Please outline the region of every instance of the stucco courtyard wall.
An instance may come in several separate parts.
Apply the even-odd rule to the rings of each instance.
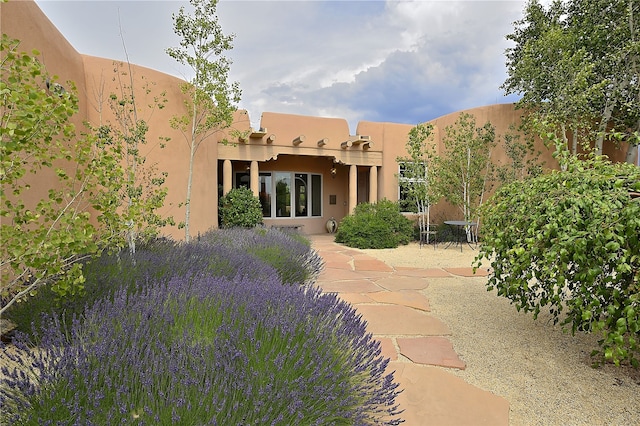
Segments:
[[[31,54],[34,49],[40,52],[39,59],[45,65],[52,77],[57,76],[57,82],[67,90],[71,88],[68,81],[73,81],[79,93],[85,93],[84,78],[85,74],[82,57],[77,52],[58,31],[42,12],[36,4],[30,1],[20,2],[13,1],[6,3],[0,3],[0,26],[2,33],[20,41],[18,51]],[[28,174],[24,178],[24,183],[30,185],[30,189],[25,192],[24,206],[34,208],[37,200],[47,197],[50,186],[41,184],[56,181],[57,177],[54,169],[45,168],[36,176]],[[87,118],[87,103],[80,101],[79,106],[79,113],[72,118],[71,122],[78,128],[82,128],[84,122]],[[60,162],[55,167],[69,168],[73,165]]]
[[[33,1],[11,1],[0,5],[0,20],[2,32],[20,41],[19,51],[29,52],[36,48],[40,53],[38,57],[50,74],[58,77],[58,82],[67,88],[70,80],[76,85],[79,101],[79,112],[71,120],[79,132],[86,131],[85,122],[96,125],[116,122],[108,103],[108,97],[112,92],[122,97],[121,83],[131,86],[128,64],[81,54],[73,48]],[[184,97],[179,87],[184,83],[181,79],[144,67],[131,65],[134,92],[139,109],[139,118],[148,121],[147,143],[142,149],[142,154],[147,157],[147,164],[156,164],[159,171],[167,171],[168,175],[165,185],[168,189],[166,204],[160,213],[173,216],[176,222],[184,221],[184,217],[188,170],[189,148],[184,136],[180,131],[170,128],[170,118],[184,113]],[[218,133],[200,146],[194,166],[192,202],[191,207],[191,235],[210,229],[216,222],[217,212],[217,140],[223,136]],[[53,175],[46,170],[24,183],[30,183],[31,187],[24,200],[28,207],[46,194]],[[163,109],[151,109],[147,107],[162,92],[166,93],[167,102]],[[173,225],[161,230],[164,235],[179,239],[184,238],[184,232]],[[160,149],[160,136],[169,138],[165,148]],[[237,116],[248,124],[248,118],[239,111]],[[147,83],[152,92],[146,92]]]

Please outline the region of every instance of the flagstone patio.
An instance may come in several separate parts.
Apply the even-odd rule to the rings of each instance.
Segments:
[[[466,364],[457,354],[447,336],[452,335],[449,327],[439,319],[431,314],[429,301],[421,291],[428,287],[430,279],[452,279],[474,276],[473,268],[416,268],[402,267],[394,268],[357,250],[334,243],[332,235],[311,235],[312,246],[325,261],[325,268],[316,283],[324,292],[334,293],[352,305],[367,323],[368,331],[381,342],[382,354],[390,359],[389,369],[395,372],[395,378],[403,390],[398,399],[406,426],[433,425],[509,425],[509,403],[499,396],[471,385],[448,371],[448,369],[466,369]],[[476,275],[486,276],[486,271],[478,270]]]

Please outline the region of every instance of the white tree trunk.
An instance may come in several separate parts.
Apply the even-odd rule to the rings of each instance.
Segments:
[[[197,144],[197,90],[194,89],[192,117],[192,124],[190,146],[190,152],[188,176],[187,191],[185,205],[185,241],[190,243],[190,206],[192,187],[193,174],[195,154],[198,145]]]
[[[187,190],[185,206],[186,207],[185,214],[185,240],[187,243],[190,242],[190,206],[192,187],[193,174],[195,151],[195,146],[192,142],[191,147],[189,166],[188,177]]]
[[[637,145],[629,145],[628,149],[627,149],[625,161],[627,163],[635,164],[640,167],[640,158]]]

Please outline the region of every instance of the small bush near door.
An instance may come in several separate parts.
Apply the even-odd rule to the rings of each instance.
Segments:
[[[408,244],[413,238],[413,223],[401,214],[398,203],[387,200],[382,200],[375,204],[366,203],[357,205],[353,214],[346,217],[342,220],[336,234],[336,242],[357,248],[371,248],[375,249],[386,248],[395,248],[402,244]]]
[[[261,223],[263,219],[261,206],[259,198],[255,196],[251,190],[244,187],[231,189],[227,194],[220,198],[219,204],[220,224],[221,228],[229,228],[238,227],[251,228]]]

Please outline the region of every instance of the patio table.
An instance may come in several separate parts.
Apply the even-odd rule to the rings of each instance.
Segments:
[[[473,227],[478,224],[475,222],[455,220],[450,220],[448,221],[444,221],[445,224],[453,228],[456,237],[454,242],[452,241],[444,248],[448,248],[451,244],[455,243],[457,248],[458,244],[462,253],[463,242],[462,238],[465,238],[466,242],[470,248],[475,249],[471,246],[471,242],[467,238],[466,231],[467,227]]]

